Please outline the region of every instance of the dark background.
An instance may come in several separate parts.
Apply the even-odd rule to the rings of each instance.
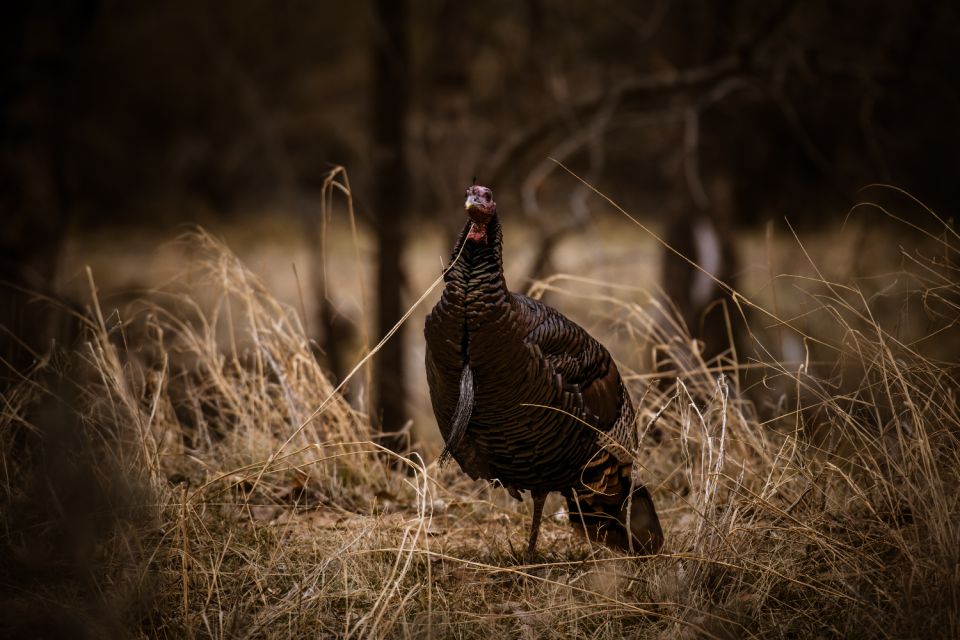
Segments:
[[[723,280],[736,280],[736,234],[785,217],[802,229],[838,219],[861,197],[861,187],[876,182],[898,185],[949,219],[960,201],[956,156],[960,143],[960,55],[960,11],[953,2],[772,2],[765,0],[560,3],[535,0],[492,2],[300,2],[267,0],[137,3],[102,0],[5,3],[0,20],[0,188],[3,380],[11,381],[32,364],[53,335],[69,341],[70,333],[35,296],[63,299],[54,278],[65,237],[80,231],[232,220],[270,204],[312,228],[323,178],[334,164],[348,167],[361,224],[378,238],[377,333],[381,336],[402,313],[403,248],[419,222],[448,219],[473,176],[495,189],[500,203],[543,229],[532,275],[546,274],[555,242],[594,220],[604,208],[548,158],[558,158],[627,208],[654,212],[672,245],[693,253],[692,229],[698,219],[711,226],[724,252]],[[404,424],[402,342],[396,339],[378,355],[377,395],[388,430]],[[700,312],[688,294],[690,274],[666,257],[663,286],[690,319]],[[335,319],[322,311],[315,329],[336,373],[343,374]]]

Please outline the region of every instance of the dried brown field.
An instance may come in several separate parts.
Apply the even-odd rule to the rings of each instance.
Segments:
[[[503,492],[431,462],[436,449],[427,437],[421,453],[399,459],[380,448],[367,416],[344,401],[311,354],[298,303],[284,304],[219,239],[194,231],[173,248],[182,272],[165,282],[106,305],[89,273],[83,340],[76,351],[54,350],[4,400],[1,418],[3,536],[13,553],[0,570],[24,580],[7,602],[3,631],[14,636],[37,629],[63,635],[163,637],[588,637],[593,638],[960,637],[960,408],[957,396],[960,237],[930,212],[929,234],[873,235],[871,223],[856,219],[831,243],[779,238],[774,252],[763,237],[746,239],[744,289],[735,296],[751,330],[751,353],[705,362],[687,349],[672,349],[675,375],[656,381],[649,371],[651,349],[683,331],[628,266],[655,256],[656,244],[624,218],[616,235],[647,238],[639,251],[620,250],[613,239],[601,270],[585,281],[575,261],[598,261],[607,239],[600,232],[564,273],[530,286],[605,338],[629,377],[645,445],[635,453],[642,480],[651,486],[668,536],[664,551],[652,559],[629,558],[589,544],[564,523],[559,500],[550,501],[541,544],[542,564],[524,567],[520,561],[529,514]],[[429,251],[415,246],[414,299],[435,281],[445,249],[439,239]],[[409,319],[415,342],[427,298]],[[345,290],[358,274],[342,273]]]

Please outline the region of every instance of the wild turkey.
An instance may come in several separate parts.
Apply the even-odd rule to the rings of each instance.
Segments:
[[[630,451],[634,430],[634,409],[617,368],[606,349],[580,327],[546,304],[508,291],[502,268],[502,233],[491,189],[476,185],[467,190],[465,207],[469,218],[454,249],[441,298],[425,321],[426,369],[434,413],[446,445],[440,459],[452,456],[470,477],[499,481],[514,498],[521,499],[519,491],[530,491],[533,501],[533,517],[526,559],[532,559],[536,546],[543,506],[547,493],[557,491],[566,496],[571,524],[595,540],[620,549],[657,553],[664,539],[651,497],[644,486],[632,488]]]

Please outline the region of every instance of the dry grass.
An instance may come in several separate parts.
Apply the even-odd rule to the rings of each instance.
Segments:
[[[957,398],[958,237],[947,225],[923,243],[930,255],[905,251],[897,271],[868,281],[833,282],[818,271],[787,277],[791,293],[770,309],[738,296],[752,336],[750,353],[703,363],[666,308],[632,302],[611,284],[584,295],[573,277],[557,276],[537,288],[591,299],[636,354],[664,350],[677,375],[656,381],[637,365],[629,377],[640,411],[643,447],[636,454],[642,480],[652,486],[668,538],[663,554],[643,561],[591,546],[560,521],[545,522],[538,567],[519,566],[529,513],[499,491],[414,456],[401,460],[381,450],[366,418],[341,399],[314,360],[296,312],[277,303],[224,245],[200,232],[186,239],[194,260],[184,277],[120,314],[100,307],[94,290],[80,349],[50,354],[4,399],[0,445],[3,449],[3,584],[18,585],[6,598],[8,634],[173,637],[626,637],[960,637],[960,411]],[[800,344],[800,360],[783,356],[784,339]]]

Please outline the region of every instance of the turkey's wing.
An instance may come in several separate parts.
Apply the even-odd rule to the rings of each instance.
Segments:
[[[535,318],[525,340],[536,347],[558,375],[565,391],[580,394],[586,418],[595,417],[597,422],[596,427],[604,431],[609,430],[617,420],[623,400],[620,375],[607,350],[581,327],[547,305],[523,296],[517,296],[531,311]]]

